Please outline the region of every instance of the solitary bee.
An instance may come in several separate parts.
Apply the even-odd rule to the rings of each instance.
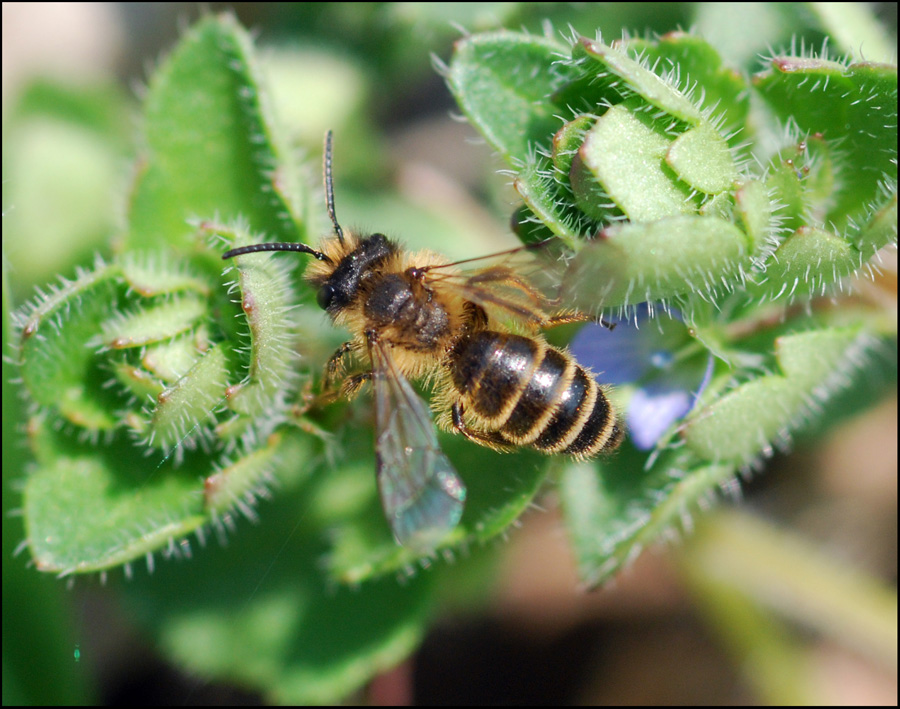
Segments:
[[[526,277],[503,261],[471,270],[460,266],[478,259],[452,263],[430,250],[412,254],[379,232],[364,237],[342,231],[335,214],[332,177],[332,134],[326,133],[324,171],[327,210],[335,233],[322,241],[319,251],[301,243],[264,243],[232,249],[223,255],[224,259],[264,251],[296,251],[313,256],[304,277],[317,292],[317,301],[335,323],[346,327],[354,336],[334,353],[326,367],[325,388],[349,399],[369,380],[375,392],[377,476],[383,507],[397,542],[422,551],[432,549],[460,520],[466,495],[466,488],[439,446],[428,406],[416,393],[407,379],[426,378],[434,384],[438,425],[500,452],[522,447],[584,459],[617,447],[625,432],[603,388],[569,353],[547,344],[539,329],[589,319],[584,313],[561,310]],[[362,370],[344,377],[344,361],[349,354],[369,365]],[[514,333],[509,325],[516,324],[526,335]],[[494,256],[526,251],[529,246]]]

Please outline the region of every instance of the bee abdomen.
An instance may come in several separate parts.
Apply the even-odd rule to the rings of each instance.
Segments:
[[[624,430],[617,424],[615,411],[600,386],[571,356],[536,339],[492,331],[480,331],[466,337],[458,344],[451,366],[451,378],[458,391],[464,396],[467,406],[484,421],[487,428],[512,445],[529,446],[546,453],[560,453],[577,457],[590,457],[603,450],[617,447]]]
[[[604,450],[611,450],[618,446],[622,439],[625,430],[616,422],[616,412],[603,391],[592,377],[572,360],[571,364],[576,368],[575,376],[558,401],[558,407],[553,417],[532,445],[543,452],[570,455],[580,458],[590,457]]]
[[[521,390],[531,378],[542,343],[524,337],[489,331],[479,331],[462,339],[457,345],[455,355],[450,366],[452,381],[458,391],[466,397],[475,413],[493,423],[504,421],[518,400]]]

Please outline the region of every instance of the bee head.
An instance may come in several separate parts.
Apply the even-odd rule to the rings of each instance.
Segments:
[[[292,251],[310,254],[316,259],[307,271],[307,280],[317,291],[317,301],[320,307],[333,316],[352,302],[357,295],[361,280],[367,271],[397,251],[397,246],[382,234],[378,233],[359,239],[350,233],[346,239],[335,212],[332,173],[332,134],[329,130],[326,135],[324,157],[324,177],[327,211],[333,226],[334,237],[323,242],[321,252],[301,243],[265,243],[235,248],[225,253],[222,258],[227,259],[245,254],[267,251]]]
[[[395,252],[397,247],[382,234],[376,233],[361,239],[355,247],[338,260],[330,259],[337,264],[331,271],[324,264],[317,264],[316,270],[320,273],[310,276],[310,283],[317,288],[317,302],[321,308],[332,314],[336,313],[352,302],[357,295],[361,280],[369,269],[379,264]]]

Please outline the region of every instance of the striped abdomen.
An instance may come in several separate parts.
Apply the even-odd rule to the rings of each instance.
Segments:
[[[558,453],[580,457],[589,457],[619,444],[624,432],[616,420],[616,412],[598,384],[571,356],[537,339],[493,331],[479,331],[463,338],[456,346],[449,366],[453,385],[462,397],[469,412],[475,414],[481,429],[494,435],[498,443],[532,447],[545,453]]]

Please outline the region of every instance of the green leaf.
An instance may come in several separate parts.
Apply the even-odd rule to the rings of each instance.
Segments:
[[[228,396],[230,409],[248,416],[261,415],[279,393],[283,393],[294,376],[297,365],[297,328],[293,312],[296,308],[297,296],[292,286],[291,261],[269,253],[256,253],[236,257],[237,284],[241,298],[240,303],[250,334],[250,347],[247,377],[240,383],[229,388]],[[219,229],[218,233],[226,236],[231,247],[259,243],[259,238],[242,231],[230,232]]]
[[[124,279],[132,289],[142,296],[149,297],[189,291],[208,297],[211,290],[209,282],[201,276],[185,271],[180,263],[171,263],[164,258],[160,263],[146,253],[130,252],[118,261]]]
[[[227,294],[219,248],[212,255],[206,243],[213,228],[199,217],[229,216],[242,226],[225,229],[232,237],[295,240],[303,235],[302,204],[309,193],[294,184],[303,173],[287,162],[265,110],[249,38],[233,19],[209,17],[197,24],[153,76],[145,105],[146,151],[131,198],[128,229],[116,246],[127,251],[113,265],[100,265],[37,299],[19,318],[23,380],[32,397],[44,407],[41,425],[59,427],[59,417],[68,424],[57,436],[37,435],[31,440],[40,465],[27,482],[29,542],[42,568],[67,573],[97,571],[145,556],[215,519],[229,518],[231,505],[249,513],[248,500],[252,500],[281,439],[268,435],[283,417],[296,383],[294,296],[288,263],[275,262],[252,269],[241,279],[244,331]],[[79,448],[73,440],[94,439],[103,432],[107,448],[119,451],[118,458]],[[251,333],[246,376],[239,366],[247,326]],[[170,451],[164,460],[142,458],[148,445]],[[224,422],[225,404],[240,414]],[[174,257],[162,245],[177,246],[183,257]],[[83,534],[64,531],[83,520]],[[83,475],[65,477],[74,465]],[[204,455],[191,451],[202,444]],[[55,519],[65,509],[66,520]]]
[[[867,261],[873,257],[877,251],[892,244],[896,243],[897,237],[898,214],[897,209],[898,202],[896,193],[885,204],[873,213],[868,221],[863,224],[857,237],[851,240],[859,251],[863,261]]]
[[[722,283],[739,280],[742,269],[749,265],[747,237],[732,224],[716,218],[684,215],[643,224],[628,223],[606,229],[601,236],[581,250],[568,267],[565,278],[564,300],[588,312],[597,312],[601,309],[671,298],[679,295],[713,291]]]
[[[92,447],[67,455],[60,455],[28,476],[25,487],[23,504],[29,548],[38,568],[44,571],[66,574],[100,571],[133,561],[157,550],[203,525],[206,520],[202,507],[202,486],[192,465],[173,475],[170,468],[159,469],[157,464],[126,443],[100,448]]]
[[[844,240],[826,231],[804,227],[789,236],[774,253],[768,263],[765,276],[766,288],[772,291],[777,287],[779,292],[770,292],[771,297],[824,294],[827,286],[854,272],[862,263],[859,252]],[[751,289],[756,292],[762,289]]]
[[[561,176],[568,176],[571,170],[574,159],[584,140],[586,135],[596,122],[596,117],[588,115],[580,115],[565,123],[555,134],[553,140],[552,162],[557,174]]]
[[[276,457],[281,439],[274,438],[269,440],[266,447],[241,456],[237,461],[228,465],[205,479],[204,484],[205,505],[208,512],[216,521],[230,514],[233,509],[246,508],[247,500],[252,500],[258,488],[260,480],[267,476],[276,461]]]
[[[320,562],[327,552],[318,531],[304,525],[296,496],[281,492],[275,504],[267,505],[261,525],[243,525],[225,546],[209,545],[188,564],[164,564],[151,575],[122,589],[169,658],[198,676],[226,678],[229,683],[264,693],[266,702],[289,705],[334,704],[364,686],[375,675],[388,670],[404,660],[422,640],[431,615],[436,575],[424,573],[400,583],[392,576],[349,587],[336,586]]]
[[[734,195],[734,217],[736,225],[748,236],[754,256],[763,254],[773,246],[770,234],[772,211],[772,203],[764,185],[759,180],[747,180],[739,184]]]
[[[666,163],[679,177],[691,187],[707,194],[713,195],[721,193],[732,188],[739,175],[724,138],[709,124],[704,122],[697,126],[688,130],[673,141],[666,155]]]
[[[104,377],[96,350],[86,345],[102,335],[102,323],[114,314],[122,289],[117,283],[115,267],[102,266],[95,271],[83,272],[73,281],[63,281],[60,287],[40,299],[21,316],[21,338],[19,344],[22,376],[27,389],[36,402],[52,410],[69,422],[93,434],[113,428],[118,420],[112,409],[117,399],[103,388]]]
[[[170,339],[190,329],[207,311],[205,302],[197,298],[189,297],[181,297],[150,305],[128,312],[118,312],[102,324],[101,342],[110,348],[119,349],[144,346],[148,344]]]
[[[171,56],[166,59],[152,77],[145,104],[146,151],[130,203],[128,233],[121,245],[123,249],[145,250],[167,243],[185,250],[192,246],[193,232],[187,221],[199,218],[228,220],[243,218],[254,231],[266,233],[271,240],[293,240],[304,231],[295,207],[305,199],[295,184],[298,168],[287,161],[287,153],[278,143],[265,107],[264,90],[259,80],[249,36],[230,16],[223,16],[205,18],[188,32]]]
[[[551,175],[546,158],[536,157],[527,161],[514,182],[514,187],[522,198],[531,215],[531,219],[537,219],[551,234],[558,237],[571,247],[577,242],[585,220],[579,217],[579,213],[570,207],[567,201],[556,199],[558,186]]]
[[[504,31],[471,36],[457,41],[447,77],[449,86],[465,115],[507,162],[523,164],[538,145],[549,149],[551,135],[559,126],[555,105],[548,98],[564,81],[574,77],[568,66],[559,61],[569,54],[567,47],[547,39]]]
[[[780,372],[760,377],[738,386],[721,397],[692,411],[682,435],[689,449],[704,460],[737,465],[747,465],[756,458],[771,451],[773,445],[782,443],[785,436],[806,421],[822,402],[849,382],[849,374],[861,366],[866,352],[872,345],[872,337],[857,327],[816,330],[781,337],[776,340],[776,359]]]
[[[204,327],[199,327],[184,336],[175,338],[149,346],[144,350],[140,359],[140,366],[162,382],[174,383],[188,372],[203,354],[210,349],[209,337]]]
[[[754,77],[754,85],[781,119],[794,122],[802,131],[811,136],[820,135],[835,148],[835,159],[840,159],[837,172],[840,183],[833,192],[830,207],[822,220],[838,233],[865,219],[866,212],[887,201],[879,194],[886,185],[888,195],[895,193],[897,176],[897,75],[895,66],[870,63],[844,65],[833,61],[791,57],[775,57],[768,70]]]
[[[573,164],[571,174],[572,188],[580,208],[595,219],[601,220],[610,216],[609,204],[611,200],[620,211],[634,221],[645,222],[695,211],[696,207],[691,200],[691,193],[686,185],[678,185],[663,167],[672,142],[643,114],[636,114],[622,104],[608,110],[588,132]]]
[[[683,526],[693,512],[708,502],[711,492],[734,478],[735,469],[728,465],[707,465],[688,470],[678,469],[671,456],[648,472],[641,472],[642,464],[637,454],[627,446],[610,460],[596,465],[584,463],[567,465],[560,482],[561,496],[568,534],[574,550],[580,579],[590,587],[595,587],[611,579],[649,544]]]
[[[192,368],[171,387],[158,396],[149,427],[149,443],[165,450],[182,445],[187,437],[199,437],[206,434],[200,427],[214,421],[214,411],[224,400],[226,373],[226,360],[222,346],[216,346],[202,356]]]
[[[676,89],[623,52],[605,45],[600,42],[581,37],[573,50],[573,58],[577,60],[583,57],[586,61],[583,68],[587,74],[596,73],[600,79],[609,82],[617,78],[616,86],[619,93],[626,99],[635,96],[652,106],[688,125],[697,125],[702,119],[700,111],[692,102]]]
[[[737,129],[744,127],[750,108],[750,97],[749,84],[744,76],[733,68],[725,64],[715,48],[701,36],[679,31],[666,33],[656,41],[634,38],[623,41],[623,47],[629,55],[653,67],[654,72],[661,75],[672,72],[684,92],[700,92],[700,96],[692,95],[693,99],[698,101],[702,98],[702,107],[714,107],[717,125],[721,124],[724,130],[735,135],[729,136],[729,144],[733,146],[747,139],[747,135]]]

